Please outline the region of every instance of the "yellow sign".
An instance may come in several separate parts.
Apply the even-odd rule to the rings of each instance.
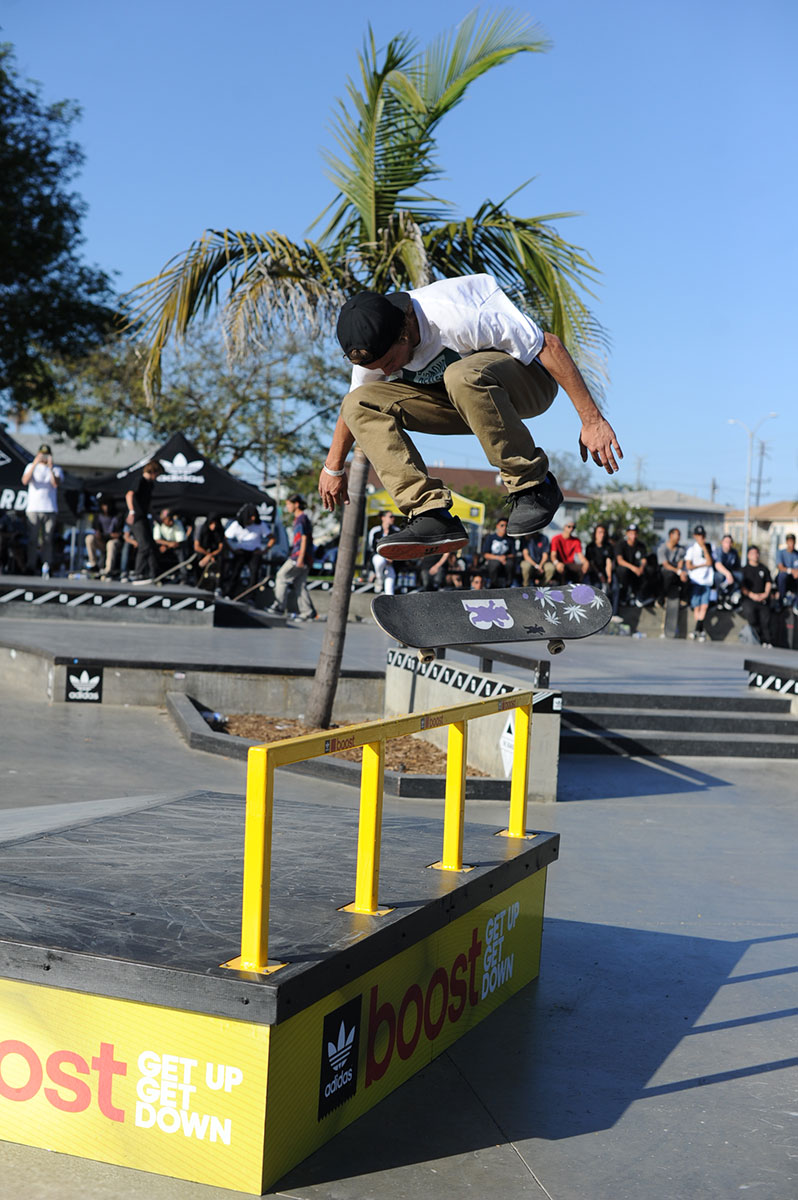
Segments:
[[[467,523],[481,526],[485,523],[485,504],[470,499],[452,491],[452,514]],[[386,490],[381,490],[367,495],[366,506],[367,515],[372,516],[382,511],[391,512],[397,514],[400,510]]]
[[[535,873],[289,1019],[272,1027],[0,979],[0,1133],[3,1139],[258,1195],[324,1142],[369,1109],[493,1011],[538,974],[545,885],[545,870]]]
[[[0,1128],[4,1139],[199,1182],[260,1194],[269,1027],[0,979],[0,1005],[3,1039],[0,1043]]]
[[[269,1186],[295,1164],[373,1106],[467,1032],[538,974],[546,873],[544,869],[475,909],[274,1029],[270,1057],[264,1172],[264,1186]]]

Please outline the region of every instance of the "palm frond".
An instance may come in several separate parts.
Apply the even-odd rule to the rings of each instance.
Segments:
[[[442,35],[431,44],[422,56],[416,58],[407,71],[392,78],[391,85],[407,108],[427,116],[427,134],[431,133],[437,122],[461,100],[470,84],[481,75],[520,53],[545,53],[550,46],[540,29],[524,15],[505,8],[492,18],[479,19],[478,10],[472,11],[455,30]]]
[[[277,232],[257,234],[228,230],[207,232],[183,254],[173,258],[159,275],[139,285],[126,296],[127,326],[146,345],[145,388],[150,399],[159,386],[161,353],[170,336],[179,341],[197,315],[205,315],[221,304],[229,345],[236,351],[270,327],[274,319],[288,314],[296,325],[314,336],[357,283],[344,260],[331,258],[323,249],[307,241],[301,246]]]

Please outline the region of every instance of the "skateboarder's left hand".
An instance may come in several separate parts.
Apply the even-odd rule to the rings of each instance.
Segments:
[[[615,455],[619,458],[624,457],[613,428],[605,418],[599,417],[596,421],[584,423],[580,434],[579,445],[582,461],[586,462],[589,453],[596,465],[603,467],[610,475],[618,471],[619,467]]]

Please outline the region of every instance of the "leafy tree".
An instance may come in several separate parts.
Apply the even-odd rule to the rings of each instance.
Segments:
[[[338,101],[333,129],[339,152],[326,153],[327,173],[338,193],[310,228],[322,227],[318,239],[296,243],[279,232],[209,231],[129,296],[130,321],[148,347],[147,386],[157,390],[162,350],[171,336],[181,337],[194,319],[221,304],[230,346],[239,350],[287,322],[312,334],[331,329],[338,309],[346,296],[369,286],[378,290],[422,285],[434,278],[477,272],[490,272],[519,305],[533,313],[543,327],[560,336],[595,387],[605,337],[582,296],[597,274],[585,252],[561,238],[552,222],[571,214],[526,217],[515,215],[506,207],[514,194],[497,203],[486,200],[472,217],[456,217],[453,204],[426,190],[443,174],[435,156],[437,127],[478,77],[520,53],[545,51],[547,44],[526,17],[504,10],[490,20],[472,12],[453,32],[440,37],[421,53],[409,35],[398,35],[380,52],[370,29],[359,59],[359,82],[349,80],[346,101]]]
[[[20,416],[52,395],[53,383],[52,355],[79,355],[102,339],[113,324],[112,297],[108,276],[80,262],[81,222],[86,206],[68,186],[84,160],[80,149],[69,134],[80,113],[76,105],[67,101],[47,105],[42,99],[38,85],[19,81],[11,46],[3,43],[0,47],[0,410]]]
[[[115,338],[78,361],[58,361],[54,373],[54,394],[41,409],[51,432],[69,434],[84,446],[101,434],[160,440],[181,429],[211,459],[227,469],[243,461],[264,477],[307,471],[320,458],[349,375],[320,342],[299,348],[292,338],[275,339],[265,351],[228,361],[219,353],[217,330],[199,326],[166,358],[161,398],[154,409],[144,395],[141,358],[130,340]]]
[[[595,524],[602,523],[607,526],[609,537],[614,541],[623,538],[626,529],[630,523],[637,523],[639,540],[645,544],[647,551],[651,552],[654,548],[653,513],[651,509],[632,505],[627,502],[622,491],[605,491],[589,503],[576,520],[576,533],[585,541],[591,538]]]
[[[589,465],[582,462],[578,455],[567,451],[562,452],[547,450],[551,470],[556,476],[561,487],[568,490],[591,494],[594,489],[594,474]]]
[[[492,488],[472,484],[463,486],[460,492],[467,498],[485,505],[485,521],[486,527],[491,528],[502,517],[508,517],[508,510],[505,504],[506,492],[498,488]]]

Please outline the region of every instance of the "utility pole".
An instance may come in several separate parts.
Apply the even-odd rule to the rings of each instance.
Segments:
[[[759,440],[759,458],[754,501],[755,506],[759,506],[761,502],[762,487],[763,483],[769,482],[769,480],[763,480],[763,475],[764,461],[767,456],[767,450],[765,440]]]
[[[728,419],[728,423],[739,425],[746,431],[748,445],[745,496],[742,563],[746,565],[750,534],[750,507],[752,472],[752,465],[754,438],[757,430],[766,420],[777,417],[778,413],[772,412],[761,419],[753,429],[749,428],[746,424],[736,419]]]
[[[715,502],[716,496],[718,489],[718,483],[715,477],[711,478],[710,491],[710,500],[713,504]]]

